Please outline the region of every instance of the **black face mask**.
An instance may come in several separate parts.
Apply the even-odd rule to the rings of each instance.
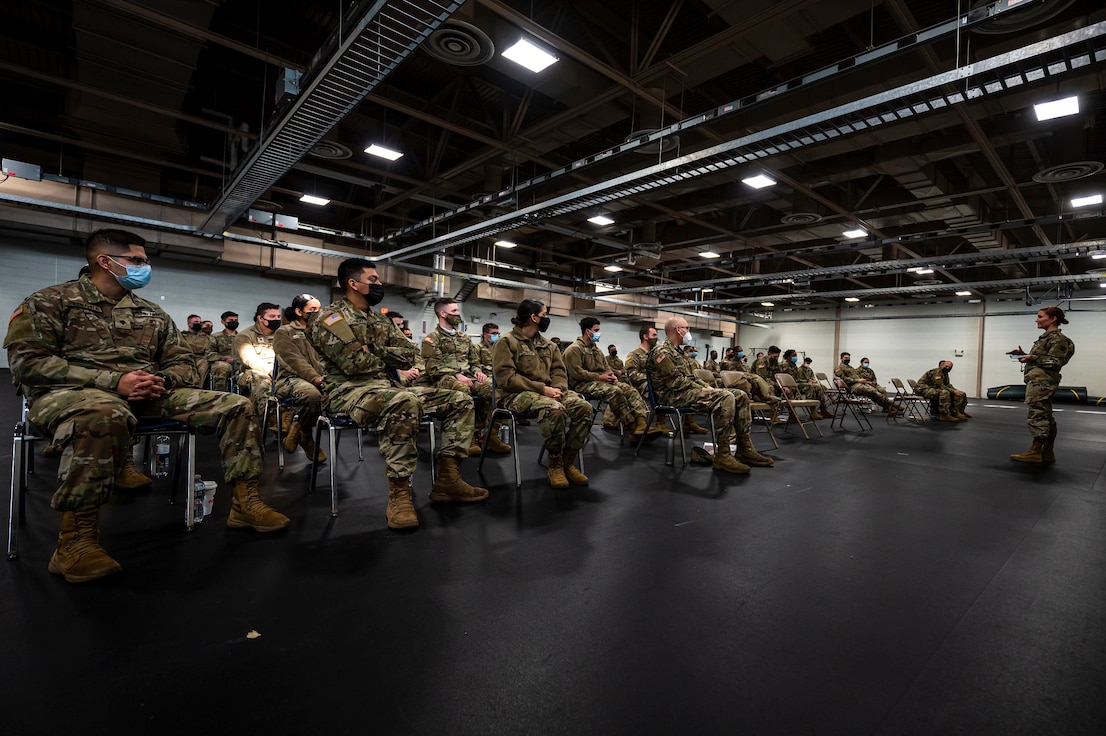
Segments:
[[[267,328],[272,331],[276,331],[281,325],[281,319],[276,319],[274,320],[265,320],[264,322]]]
[[[941,368],[942,372],[947,375],[951,370],[951,368]]]
[[[852,359],[843,359],[842,362],[843,364],[848,365],[850,364],[851,360]]]
[[[547,330],[550,324],[550,318],[547,316],[540,318],[539,325],[539,331],[543,333]]]
[[[236,331],[239,326],[239,320],[230,320],[226,322],[225,328],[231,331]]]
[[[381,302],[384,296],[384,288],[382,284],[369,284],[369,290],[366,295],[366,299],[369,305],[373,306]]]
[[[189,327],[190,331],[195,332],[200,332],[202,328],[202,323],[198,323],[194,324]]]

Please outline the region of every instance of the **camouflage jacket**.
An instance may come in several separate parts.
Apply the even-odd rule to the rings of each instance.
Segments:
[[[387,318],[374,311],[365,312],[357,308],[347,299],[342,299],[313,314],[307,325],[308,339],[320,357],[324,370],[324,390],[331,396],[344,385],[378,387],[396,386],[395,370],[407,370],[414,366],[418,355],[417,347]]]
[[[860,378],[855,368],[842,362],[834,369],[834,375],[842,379],[850,390],[855,385]]]
[[[271,338],[280,374],[285,376],[293,375],[312,383],[323,374],[322,364],[316,351],[310,343],[305,329],[295,324],[286,324],[279,328]]]
[[[237,334],[233,335],[227,335],[222,332],[210,336],[209,345],[205,355],[208,361],[217,361],[232,362],[234,358],[233,349],[233,342]]]
[[[256,324],[242,330],[233,340],[233,354],[238,363],[239,373],[251,372],[266,376],[271,376],[275,360],[275,352],[273,346],[273,335],[265,335],[261,333]]]
[[[625,370],[624,362],[616,355],[612,355],[608,354],[605,359],[611,371],[618,373]]]
[[[454,334],[445,331],[439,325],[423,339],[421,350],[421,359],[425,366],[423,371],[429,383],[435,385],[442,379],[460,374],[472,380],[479,371],[491,377],[491,366],[481,362],[480,351],[470,336],[459,331]]]
[[[201,332],[195,333],[188,331],[181,331],[179,337],[180,343],[188,349],[193,355],[196,360],[204,359],[210,343],[211,336]]]
[[[568,390],[567,376],[562,355],[558,347],[538,332],[533,338],[527,338],[516,325],[508,334],[502,334],[492,348],[493,368],[499,396],[530,391],[541,393],[547,385],[564,391]]]
[[[721,367],[718,361],[714,359],[709,359],[703,363],[703,368],[717,374],[721,372]]]
[[[75,281],[45,288],[27,297],[11,315],[3,347],[7,349],[14,384],[20,386],[29,403],[52,390],[71,388],[95,388],[113,392],[124,374],[138,369],[162,376],[168,389],[197,385],[199,378],[192,354],[179,341],[180,334],[172,320],[159,306],[130,292],[115,302],[103,295],[86,275]]]
[[[861,367],[856,370],[858,377],[866,379],[867,382],[874,385],[879,384],[876,375],[872,369],[861,366]]]
[[[485,371],[490,377],[493,363],[492,360],[492,350],[494,344],[490,346],[484,343],[482,338],[474,343],[479,353],[479,364],[484,367]]]
[[[940,368],[933,368],[923,374],[917,382],[917,389],[933,389],[953,391],[958,391],[958,389],[952,385],[947,376]]]
[[[645,373],[649,363],[649,351],[639,346],[630,352],[627,356],[624,364],[627,378],[633,387],[643,396],[647,396],[647,389]]]
[[[809,365],[803,365],[796,368],[796,380],[801,383],[817,383],[817,379],[813,370]]]
[[[780,373],[787,372],[784,365],[777,359],[771,359],[766,355],[755,362],[753,371],[771,385],[775,387],[775,374]]]
[[[678,395],[689,390],[694,390],[710,386],[696,377],[691,372],[691,359],[685,355],[680,348],[666,340],[650,351],[648,362],[648,370],[652,373],[654,390],[660,403],[668,404],[678,400]]]
[[[1060,369],[1067,364],[1074,355],[1075,349],[1073,341],[1058,330],[1047,331],[1036,340],[1029,353],[1034,358],[1025,364],[1024,381],[1028,383],[1033,380],[1045,379],[1053,381],[1058,385],[1061,378]]]
[[[564,350],[563,358],[569,382],[573,388],[584,383],[598,381],[600,376],[611,371],[607,358],[595,343],[580,336]]]

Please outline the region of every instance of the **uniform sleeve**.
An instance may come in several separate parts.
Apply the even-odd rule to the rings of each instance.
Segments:
[[[476,372],[481,372],[490,377],[492,370],[491,365],[487,364],[484,359],[484,353],[479,343],[472,340],[469,344],[469,352],[468,361],[474,376]]]
[[[369,336],[371,343],[369,347],[383,362],[389,369],[406,370],[416,366],[416,362],[420,360],[418,347],[404,336],[401,330],[388,320],[381,320],[371,319],[368,325]]]
[[[29,388],[89,387],[113,392],[124,372],[118,371],[106,371],[72,365],[64,356],[65,317],[59,300],[52,300],[40,293],[26,298],[10,318],[4,346],[8,351],[9,366],[15,382]]]
[[[281,371],[289,372],[300,378],[313,383],[321,375],[316,369],[314,364],[304,352],[315,350],[306,339],[296,340],[294,336],[297,332],[292,328],[287,328],[282,327],[274,333],[273,346]]]
[[[165,379],[167,388],[194,387],[199,385],[200,379],[194,356],[189,348],[180,341],[180,333],[172,319],[165,315],[167,323],[156,347],[155,352],[158,369],[155,374]]]
[[[239,365],[244,367],[262,373],[266,372],[264,367],[257,367],[256,352],[253,347],[250,337],[246,332],[242,332],[234,337],[232,345],[232,355]]]
[[[541,394],[546,384],[529,379],[517,371],[515,342],[506,337],[501,337],[493,346],[491,351],[492,355],[494,377],[498,388],[511,393],[521,393],[525,391],[533,391]]]
[[[421,347],[421,361],[424,365],[426,374],[432,382],[436,383],[443,378],[455,376],[457,372],[446,356],[440,342],[440,335],[435,331],[428,335],[423,339]]]
[[[551,350],[550,379],[550,385],[563,391],[567,391],[569,389],[567,372],[562,351],[555,347]]]
[[[1064,335],[1061,339],[1055,339],[1048,342],[1040,354],[1033,353],[1033,364],[1047,370],[1058,371],[1069,362],[1074,353],[1074,343]]]
[[[573,343],[564,352],[562,358],[563,367],[566,373],[566,377],[574,386],[583,383],[597,380],[600,374],[587,370],[584,365],[584,353],[577,343]]]

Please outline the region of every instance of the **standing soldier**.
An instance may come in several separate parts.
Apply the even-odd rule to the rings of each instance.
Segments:
[[[348,259],[338,266],[338,280],[345,297],[320,311],[312,318],[308,327],[309,339],[323,361],[325,379],[323,385],[327,411],[348,415],[361,428],[379,427],[379,450],[385,459],[389,488],[386,516],[390,529],[416,528],[419,522],[413,505],[410,482],[417,460],[416,438],[423,412],[433,413],[441,422],[442,442],[439,476],[433,483],[429,500],[437,502],[473,502],[487,499],[488,490],[466,484],[458,470],[471,444],[474,418],[472,400],[467,394],[438,388],[400,385],[395,373],[412,368],[418,356],[417,349],[388,318],[371,309],[383,299],[384,289],[374,262],[361,259]]]
[[[619,382],[597,345],[601,334],[600,321],[594,317],[586,317],[580,320],[581,336],[566,349],[563,356],[569,384],[578,393],[606,402],[623,426],[629,431],[631,441],[636,442],[648,431],[651,440],[664,432],[648,428],[646,423],[648,408],[645,402],[630,384]]]
[[[220,316],[224,328],[221,332],[212,336],[205,356],[209,365],[209,374],[211,378],[213,389],[221,391],[229,390],[229,382],[232,375],[233,351],[233,342],[239,326],[238,314],[231,311],[226,311]]]
[[[481,454],[482,449],[476,435],[486,430],[492,402],[491,364],[481,362],[480,351],[468,335],[457,329],[462,321],[458,303],[453,298],[441,298],[436,301],[433,308],[438,321],[436,328],[422,340],[421,357],[424,367],[424,375],[428,384],[439,388],[462,392],[473,397],[475,405],[475,431],[468,452],[469,456]],[[498,423],[491,427],[491,434],[488,438],[488,450],[505,454],[512,448],[498,439]]]
[[[652,372],[658,401],[673,406],[691,406],[698,410],[712,413],[716,435],[713,468],[731,473],[746,474],[750,472],[750,467],[733,456],[729,446],[736,441],[739,459],[758,466],[771,466],[774,460],[755,451],[749,433],[752,422],[748,396],[738,389],[716,389],[695,378],[688,370],[681,351],[676,345],[685,343],[688,330],[687,321],[681,317],[672,317],[665,324],[666,341],[653,349],[650,354],[648,370]]]
[[[537,411],[539,428],[549,453],[547,476],[550,486],[555,489],[588,485],[589,478],[574,466],[574,460],[584,445],[590,432],[594,411],[590,404],[581,396],[569,390],[562,354],[558,347],[542,335],[550,323],[546,306],[538,300],[524,299],[518,307],[511,332],[499,339],[493,349],[493,363],[500,405],[514,412]]]
[[[942,360],[937,367],[926,372],[917,382],[916,389],[917,393],[929,400],[938,402],[939,412],[938,420],[948,422],[958,422],[971,418],[963,411],[966,407],[966,393],[954,387],[948,379],[948,375],[953,366],[952,361]]]
[[[29,421],[63,447],[59,475],[60,485],[51,499],[51,507],[62,512],[61,533],[47,569],[71,582],[87,582],[122,570],[100,545],[101,506],[109,500],[117,470],[131,451],[131,437],[139,416],[162,416],[186,423],[192,428],[218,436],[226,482],[234,487],[228,527],[249,527],[265,532],[286,528],[290,520],[266,505],[260,498],[258,484],[262,468],[259,430],[250,402],[243,397],[191,388],[197,383],[193,356],[179,343],[179,331],[161,307],[133,293],[150,282],[151,270],[142,237],[120,230],[98,230],[88,238],[85,253],[91,272],[77,281],[43,289],[25,299],[11,317],[5,343],[14,379],[29,402]]]
[[[903,414],[905,410],[894,405],[883,388],[869,382],[858,375],[856,369],[851,367],[851,354],[843,351],[840,355],[840,364],[835,368],[834,375],[843,380],[851,393],[857,396],[861,396],[869,399],[882,407],[885,413],[889,413],[893,416]]]
[[[285,323],[273,334],[273,347],[278,367],[275,395],[280,399],[292,398],[295,411],[281,412],[291,419],[283,440],[284,450],[293,454],[300,445],[308,458],[321,463],[327,460],[325,452],[314,445],[313,430],[322,407],[321,389],[324,379],[321,361],[307,338],[306,326],[309,316],[321,308],[320,300],[307,293],[295,296],[290,306],[284,310]]]
[[[1010,353],[1022,363],[1026,387],[1027,423],[1033,438],[1031,448],[1023,453],[1011,454],[1011,459],[1022,462],[1051,464],[1055,462],[1054,443],[1057,432],[1057,426],[1052,414],[1051,398],[1060,385],[1061,375],[1060,371],[1073,357],[1075,350],[1074,342],[1060,331],[1060,325],[1069,323],[1060,307],[1047,307],[1038,311],[1036,318],[1036,327],[1045,331],[1035,342],[1027,355],[1020,347]]]
[[[191,352],[197,367],[198,380],[197,387],[204,387],[209,369],[206,355],[211,340],[210,336],[202,332],[203,322],[199,315],[192,314],[187,317],[187,330],[181,332],[180,339],[181,344]]]

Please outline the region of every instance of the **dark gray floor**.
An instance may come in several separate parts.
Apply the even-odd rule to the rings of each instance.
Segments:
[[[888,425],[877,415],[872,433],[836,432],[820,440],[784,439],[775,466],[738,479],[703,468],[664,467],[662,445],[649,446],[637,462],[615,434],[596,429],[586,457],[591,490],[556,495],[536,462],[538,428],[523,428],[523,494],[514,493],[509,459],[493,458],[485,466],[491,500],[465,509],[430,506],[425,470],[415,476],[422,529],[410,535],[386,531],[381,457],[369,442],[361,465],[348,433],[339,460],[342,515],[332,520],[325,490],[308,497],[302,453],[278,476],[273,452],[262,483],[266,497],[294,520],[289,532],[265,536],[224,527],[230,497],[215,466],[212,439],[201,440],[201,472],[221,481],[214,516],[187,535],[181,507],[166,506],[164,487],[122,498],[107,509],[102,540],[125,572],[95,584],[72,586],[46,572],[59,517],[47,507],[56,464],[39,457],[18,559],[0,566],[0,723],[5,734],[48,734],[79,724],[86,733],[461,733],[1070,734],[1106,732],[1106,413],[1062,407],[1056,467],[1041,471],[1006,459],[1028,445],[1022,406],[975,400],[966,425]],[[6,391],[0,415],[14,418],[18,406]],[[475,481],[475,459],[462,472]]]

